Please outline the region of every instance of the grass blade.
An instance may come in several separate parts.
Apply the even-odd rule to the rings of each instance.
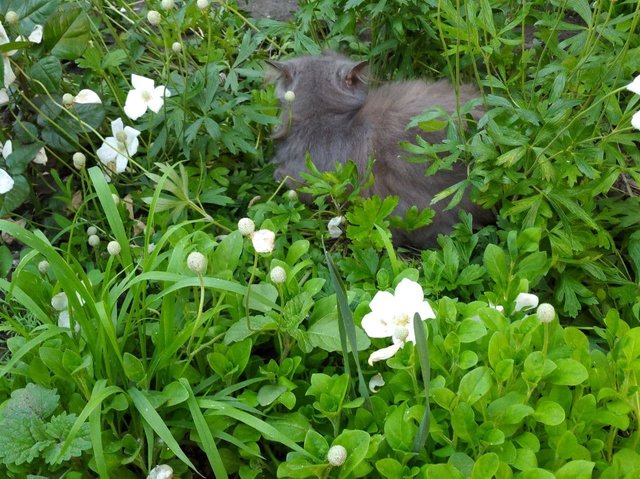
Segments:
[[[417,453],[424,448],[429,433],[430,425],[430,404],[429,400],[430,386],[430,365],[428,345],[425,325],[417,312],[413,319],[413,324],[416,341],[416,349],[419,360],[422,379],[425,391],[425,410],[422,418],[420,422],[418,432],[414,440],[413,451]]]

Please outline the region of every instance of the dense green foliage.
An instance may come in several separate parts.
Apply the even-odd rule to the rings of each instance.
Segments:
[[[143,478],[158,464],[170,464],[177,477],[284,477],[558,478],[632,478],[640,476],[640,135],[630,124],[640,98],[625,88],[640,71],[640,3],[634,1],[366,0],[306,0],[290,22],[247,19],[235,2],[151,1],[142,9],[123,0],[0,0],[0,19],[9,39],[0,39],[1,67],[9,103],[0,107],[0,142],[12,141],[12,152],[0,157],[0,168],[13,178],[13,188],[0,196],[0,333],[0,428],[0,477]],[[434,249],[419,252],[393,248],[389,226],[412,228],[435,221],[430,210],[411,210],[404,219],[392,216],[396,198],[361,198],[358,175],[351,163],[320,173],[310,161],[303,192],[314,198],[308,206],[272,179],[270,128],[278,122],[274,92],[262,83],[264,59],[319,52],[326,47],[368,60],[380,79],[427,77],[479,84],[486,113],[471,131],[459,131],[458,121],[430,111],[415,121],[424,129],[446,128],[447,140],[438,146],[420,142],[406,147],[430,173],[460,160],[468,164],[469,179],[440,194],[441,201],[458,202],[466,188],[476,201],[497,212],[497,224],[473,232],[469,215]],[[416,324],[417,339],[388,360],[367,365],[370,352],[388,346],[388,339],[369,338],[360,326],[377,291],[392,291],[404,277],[420,283],[436,317]],[[134,74],[147,77],[170,90],[160,109],[132,120],[125,113]],[[108,137],[122,140],[111,123],[118,118],[140,132],[125,171],[114,172],[97,153]],[[276,236],[273,252],[265,253],[235,226],[245,216]],[[552,322],[518,303],[527,291],[556,306]],[[342,215],[344,233],[335,240],[327,235],[327,221]],[[327,451],[338,444],[347,450],[345,463],[329,465]],[[94,91],[102,102],[83,102],[80,91]],[[42,42],[28,41],[37,25],[42,25]],[[203,253],[206,265],[196,265],[192,252]],[[369,379],[385,381],[369,392]],[[36,163],[44,146],[49,161]],[[7,86],[10,67],[18,79]]]

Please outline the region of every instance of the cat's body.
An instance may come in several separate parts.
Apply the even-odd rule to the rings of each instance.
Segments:
[[[277,71],[271,74],[277,81],[277,93],[283,105],[282,123],[274,134],[277,144],[274,159],[277,165],[276,178],[281,179],[287,176],[298,178],[305,169],[305,154],[309,153],[314,164],[322,171],[333,169],[336,162],[354,161],[360,171],[364,172],[370,158],[374,158],[374,184],[366,193],[382,196],[397,195],[400,199],[395,213],[402,215],[413,205],[434,208],[436,215],[432,224],[414,231],[394,231],[394,242],[416,246],[434,246],[437,234],[450,232],[454,224],[458,222],[458,208],[471,212],[479,223],[490,221],[490,213],[464,198],[458,207],[445,212],[446,201],[430,205],[431,199],[442,190],[466,178],[466,167],[459,163],[450,171],[441,171],[432,176],[424,176],[425,166],[404,161],[407,153],[399,144],[404,141],[413,142],[418,134],[431,143],[440,143],[444,137],[442,132],[426,133],[416,129],[406,130],[406,126],[411,119],[430,107],[439,106],[451,113],[456,112],[456,100],[451,84],[442,81],[430,84],[419,81],[389,83],[369,92],[363,77],[366,66],[333,53],[315,57],[302,57],[285,62],[273,64]],[[479,94],[475,89],[464,85],[459,89],[460,105]],[[295,100],[290,104],[283,98],[286,91],[295,92]]]

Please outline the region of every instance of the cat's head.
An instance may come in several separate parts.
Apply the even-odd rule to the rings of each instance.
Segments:
[[[367,62],[355,62],[343,56],[333,52],[326,52],[321,55],[300,57],[285,61],[268,61],[265,71],[265,77],[266,81],[275,83],[277,96],[283,106],[283,116],[291,111],[294,120],[304,120],[308,118],[333,114],[346,113],[361,107],[367,97]],[[285,97],[288,92],[293,92],[295,99],[289,102]]]

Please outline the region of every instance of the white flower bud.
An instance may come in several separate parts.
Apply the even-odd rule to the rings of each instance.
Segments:
[[[284,99],[288,102],[292,103],[295,99],[295,93],[291,90],[287,90],[284,95]]]
[[[96,235],[97,233],[97,228],[94,226],[89,226],[86,232],[88,236]]]
[[[380,387],[384,386],[385,382],[381,374],[377,373],[376,375],[372,376],[370,380],[369,381],[369,388],[372,393],[376,393]]]
[[[85,167],[86,163],[86,157],[83,153],[79,152],[75,152],[77,153],[74,153],[72,158],[73,164],[76,169],[81,169]]]
[[[162,20],[162,16],[161,15],[158,11],[154,10],[150,10],[147,14],[147,19],[148,21],[151,25],[156,26],[160,24]]]
[[[99,236],[95,235],[90,235],[88,238],[88,244],[93,247],[97,247],[100,243],[100,239]]]
[[[298,199],[298,195],[296,191],[294,190],[289,190],[285,193],[285,197],[290,200],[293,201],[297,200]]]
[[[203,254],[199,252],[193,252],[188,255],[187,260],[187,265],[190,270],[196,273],[201,274],[205,272],[207,267],[207,260]]]
[[[331,238],[335,239],[341,236],[343,232],[339,226],[344,222],[344,216],[338,216],[330,219],[327,225],[328,232]]]
[[[51,305],[55,310],[60,311],[66,310],[68,307],[68,300],[66,294],[65,295],[64,291],[53,296],[51,300]]]
[[[249,218],[243,218],[238,221],[238,229],[242,235],[247,236],[252,234],[255,230],[255,223]]]
[[[257,253],[270,253],[273,251],[275,242],[275,233],[267,229],[262,229],[254,232],[251,236],[252,243],[254,248]]]
[[[156,246],[155,243],[150,243],[148,246],[147,250],[148,254],[150,254],[154,251]]]
[[[182,50],[182,46],[180,42],[174,42],[171,47],[173,52],[177,54],[181,52]]]
[[[5,21],[9,24],[15,24],[17,23],[19,19],[19,15],[14,11],[13,10],[9,10],[5,15]]]
[[[163,464],[155,467],[149,472],[147,479],[173,479],[173,469],[168,465]]]
[[[117,256],[121,251],[121,247],[118,241],[110,241],[107,246],[107,250],[110,255],[113,256]]]
[[[209,5],[209,1],[207,0],[197,0],[197,7],[202,10],[206,9]]]
[[[330,448],[327,454],[327,460],[331,466],[338,467],[342,465],[346,461],[347,457],[347,450],[343,446],[339,445],[335,445]]]
[[[280,266],[276,266],[271,270],[270,275],[271,281],[276,284],[280,284],[285,282],[287,278],[286,271]]]
[[[70,106],[72,105],[74,101],[74,97],[73,95],[69,93],[65,93],[62,98],[62,102],[64,106]]]
[[[44,260],[43,260],[38,263],[38,269],[41,274],[46,274],[48,271],[50,266],[48,261]]]
[[[555,310],[552,304],[546,303],[541,303],[536,310],[536,314],[540,322],[545,323],[549,323],[553,321],[555,317]]]
[[[529,293],[521,293],[516,297],[514,311],[527,310],[537,307],[539,300],[537,296],[533,294]]]
[[[174,0],[162,0],[161,3],[161,8],[164,10],[170,10],[174,8],[175,4]]]

